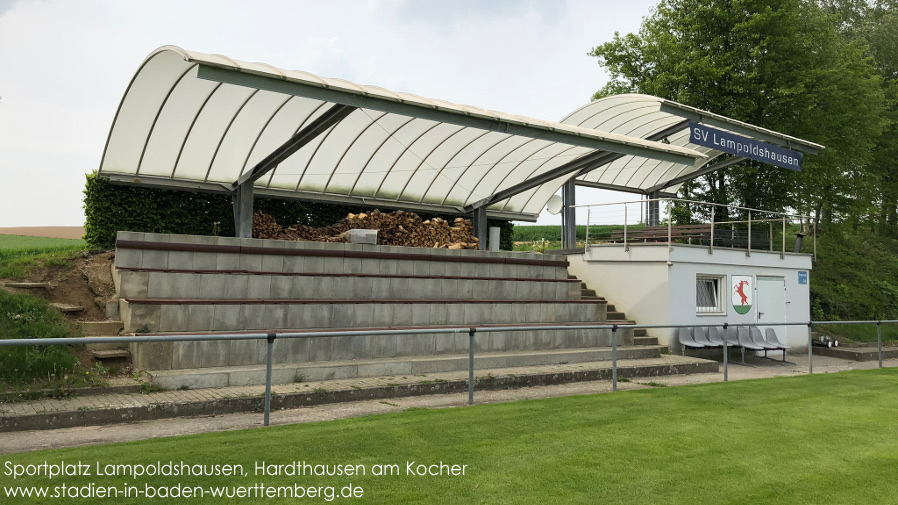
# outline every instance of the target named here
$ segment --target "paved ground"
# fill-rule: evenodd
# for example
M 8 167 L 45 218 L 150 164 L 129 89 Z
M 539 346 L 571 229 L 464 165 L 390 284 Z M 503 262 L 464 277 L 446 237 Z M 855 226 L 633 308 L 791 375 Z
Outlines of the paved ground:
M 228 414 L 228 415 L 170 419 L 127 424 L 35 431 L 4 433 L 0 437 L 0 454 L 23 452 L 53 448 L 70 447 L 208 432 L 262 427 L 261 413 Z M 325 405 L 271 412 L 271 424 L 275 426 L 320 421 L 399 411 L 412 407 L 435 408 L 461 407 L 466 404 L 467 394 L 445 394 Z M 604 393 L 612 391 L 609 381 L 594 381 L 508 390 L 480 391 L 475 394 L 476 403 L 481 404 L 574 395 Z M 807 374 L 807 356 L 791 356 L 792 364 L 759 359 L 753 361 L 755 367 L 733 365 L 729 366 L 729 380 L 739 380 Z M 621 391 L 653 387 L 648 383 L 675 386 L 723 381 L 722 366 L 720 373 L 671 376 L 640 379 L 618 384 Z M 877 368 L 877 362 L 856 362 L 835 358 L 815 356 L 814 361 L 814 373 L 829 373 L 857 369 Z M 214 395 L 216 390 L 157 392 L 157 401 L 178 395 Z M 337 380 L 323 383 L 291 385 L 287 387 L 313 388 L 329 386 L 335 389 Z M 884 361 L 884 367 L 898 367 L 898 359 Z M 364 380 L 390 381 L 401 380 L 396 378 L 377 378 Z M 257 394 L 257 389 L 247 388 L 246 394 Z M 405 378 L 405 380 L 428 380 L 421 377 Z M 54 400 L 46 401 L 48 408 L 52 408 Z M 285 386 L 276 386 L 275 391 L 282 390 Z M 130 395 L 108 395 L 122 398 Z M 356 384 L 364 379 L 353 379 Z M 155 395 L 137 395 L 149 398 Z M 575 365 L 558 365 L 564 367 Z

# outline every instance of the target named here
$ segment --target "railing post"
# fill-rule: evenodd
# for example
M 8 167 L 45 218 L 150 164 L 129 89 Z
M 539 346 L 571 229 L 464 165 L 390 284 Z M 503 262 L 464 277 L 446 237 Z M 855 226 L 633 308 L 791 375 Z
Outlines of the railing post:
M 751 249 L 752 227 L 751 212 L 749 209 L 747 213 L 748 215 L 747 223 L 748 225 L 747 250 L 746 255 L 749 256 L 751 255 Z
M 772 252 L 773 250 L 773 245 L 772 240 L 773 242 L 772 227 L 772 221 L 771 221 L 767 224 L 769 224 L 769 251 Z
M 267 334 L 267 351 L 266 374 L 266 381 L 264 405 L 264 426 L 269 426 L 270 411 L 271 403 L 272 368 L 273 344 L 277 334 L 272 332 Z
M 613 392 L 617 392 L 617 339 L 616 337 L 617 333 L 618 325 L 614 324 L 616 325 L 612 325 L 612 368 L 612 388 Z
M 589 249 L 589 230 L 591 219 L 591 207 L 587 207 L 587 215 L 586 232 L 584 248 L 584 252 L 587 252 Z
M 628 243 L 627 236 L 628 228 L 627 224 L 628 220 L 628 205 L 624 202 L 624 221 L 623 238 L 623 242 L 625 251 L 628 251 Z
M 817 238 L 816 234 L 817 228 L 817 224 L 816 219 L 813 224 L 813 235 L 814 241 L 813 254 L 813 258 L 816 262 L 817 256 Z
M 813 353 L 812 349 L 813 345 L 812 338 L 812 329 L 811 322 L 808 322 L 808 347 L 809 369 L 808 373 L 813 375 Z
M 729 324 L 725 322 L 723 325 L 723 332 L 722 339 L 724 343 L 723 350 L 724 377 L 724 382 L 728 381 L 728 344 L 726 332 Z
M 781 258 L 784 258 L 784 256 L 786 249 L 786 216 L 783 216 L 782 237 L 782 249 Z
M 668 239 L 669 251 L 672 250 L 672 212 L 671 208 L 672 206 L 670 200 L 667 201 L 668 213 Z
M 714 240 L 715 216 L 716 206 L 712 205 L 711 208 L 711 216 L 710 235 L 709 254 L 713 254 Z
M 468 404 L 472 406 L 474 399 L 474 339 L 476 331 L 476 328 L 472 327 L 469 330 L 469 377 L 468 400 Z
M 883 368 L 882 344 L 881 321 L 877 321 L 877 331 L 878 353 L 878 360 L 879 368 Z

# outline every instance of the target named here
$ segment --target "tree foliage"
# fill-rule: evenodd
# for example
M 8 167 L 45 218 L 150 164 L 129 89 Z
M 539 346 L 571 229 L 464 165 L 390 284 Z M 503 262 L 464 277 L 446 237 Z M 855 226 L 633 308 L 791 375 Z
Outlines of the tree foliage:
M 593 98 L 624 92 L 637 92 L 663 97 L 825 145 L 826 149 L 816 156 L 806 156 L 802 173 L 751 162 L 683 184 L 683 197 L 775 210 L 792 209 L 812 213 L 825 223 L 836 220 L 857 223 L 863 222 L 882 199 L 878 182 L 894 175 L 876 171 L 877 151 L 889 123 L 887 96 L 892 88 L 884 84 L 888 72 L 898 68 L 878 58 L 880 53 L 894 59 L 896 52 L 888 50 L 897 32 L 877 25 L 864 31 L 877 34 L 878 49 L 871 36 L 846 36 L 845 26 L 856 22 L 823 5 L 801 0 L 663 0 L 644 20 L 637 34 L 616 35 L 590 52 L 609 73 L 611 79 Z M 893 23 L 893 12 L 885 8 L 883 18 Z

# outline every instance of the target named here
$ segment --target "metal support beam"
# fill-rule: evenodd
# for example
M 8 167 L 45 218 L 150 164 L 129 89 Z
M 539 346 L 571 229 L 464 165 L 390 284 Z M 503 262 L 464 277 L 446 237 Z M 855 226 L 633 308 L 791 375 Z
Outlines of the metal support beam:
M 647 226 L 660 226 L 660 202 L 658 201 L 659 195 L 657 191 L 649 194 L 648 196 L 649 200 L 647 203 L 648 207 L 647 212 Z
M 235 236 L 241 238 L 252 238 L 253 208 L 253 201 L 254 197 L 253 193 L 254 187 L 252 183 L 248 183 L 240 186 L 232 193 L 232 201 L 234 213 L 235 232 Z
M 699 177 L 708 174 L 712 173 L 718 170 L 732 166 L 746 160 L 747 158 L 740 156 L 736 156 L 723 161 L 707 166 L 691 173 L 679 176 L 664 183 L 647 189 L 650 192 L 659 191 L 673 186 Z
M 576 247 L 576 209 L 571 207 L 577 204 L 575 195 L 576 189 L 575 180 L 572 178 L 566 181 L 562 187 L 562 197 L 563 201 L 562 214 L 562 249 L 572 249 Z
M 577 172 L 572 178 L 578 177 L 628 155 L 616 152 L 598 151 L 580 157 L 551 170 L 535 176 L 496 193 L 493 195 L 470 206 L 470 210 L 477 206 L 488 206 L 516 195 L 550 181 Z M 645 138 L 650 141 L 659 141 L 687 127 L 689 121 L 683 121 Z M 662 159 L 656 156 L 644 154 L 638 155 L 652 159 Z
M 233 184 L 234 188 L 246 184 L 251 184 L 269 172 L 302 147 L 341 121 L 358 108 L 337 104 L 330 108 L 263 159 L 250 170 L 242 174 Z
M 301 190 L 255 187 L 254 196 L 300 201 L 334 203 L 408 211 L 459 216 L 467 216 L 472 212 L 459 206 L 409 202 L 367 197 L 319 193 Z M 211 183 L 200 181 L 189 181 L 153 176 L 111 173 L 107 172 L 98 174 L 114 184 L 163 189 L 233 194 L 234 190 L 231 183 Z M 490 209 L 489 214 L 490 218 L 509 220 L 533 222 L 537 220 L 538 214 L 520 213 Z
M 479 239 L 479 250 L 487 250 L 487 238 L 488 234 L 487 215 L 487 209 L 485 206 L 473 209 L 473 221 L 474 235 Z
M 315 99 L 362 108 L 497 132 L 594 149 L 655 158 L 673 162 L 690 164 L 704 156 L 697 151 L 678 149 L 665 150 L 662 146 L 645 146 L 611 138 L 602 138 L 598 135 L 586 135 L 495 118 L 477 116 L 469 113 L 409 102 L 388 99 L 382 97 L 314 85 L 302 82 L 200 64 L 197 75 L 200 79 Z

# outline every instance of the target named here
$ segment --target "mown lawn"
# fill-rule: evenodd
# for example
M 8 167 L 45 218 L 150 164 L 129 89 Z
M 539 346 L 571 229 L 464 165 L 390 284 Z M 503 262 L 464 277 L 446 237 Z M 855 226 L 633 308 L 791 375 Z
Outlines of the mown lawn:
M 288 485 L 361 486 L 365 492 L 357 503 L 459 503 L 709 504 L 730 503 L 771 504 L 898 503 L 898 387 L 898 370 L 888 369 L 646 390 L 431 411 L 422 410 L 328 422 L 4 456 L 0 456 L 0 486 L 51 486 L 94 483 L 103 485 L 170 486 Z M 8 460 L 14 465 L 61 461 L 104 465 L 124 463 L 178 462 L 244 465 L 248 477 L 84 477 L 12 479 L 2 473 Z M 255 462 L 270 464 L 303 461 L 313 464 L 398 464 L 401 471 L 399 476 L 307 477 L 255 477 Z M 406 461 L 468 465 L 465 477 L 406 476 Z M 292 498 L 249 500 L 253 503 L 290 503 Z M 115 503 L 140 503 L 152 501 L 144 498 L 116 499 Z M 219 503 L 222 499 L 190 499 L 194 503 Z M 6 503 L 23 503 L 22 499 L 2 501 Z M 55 502 L 31 499 L 28 503 Z

